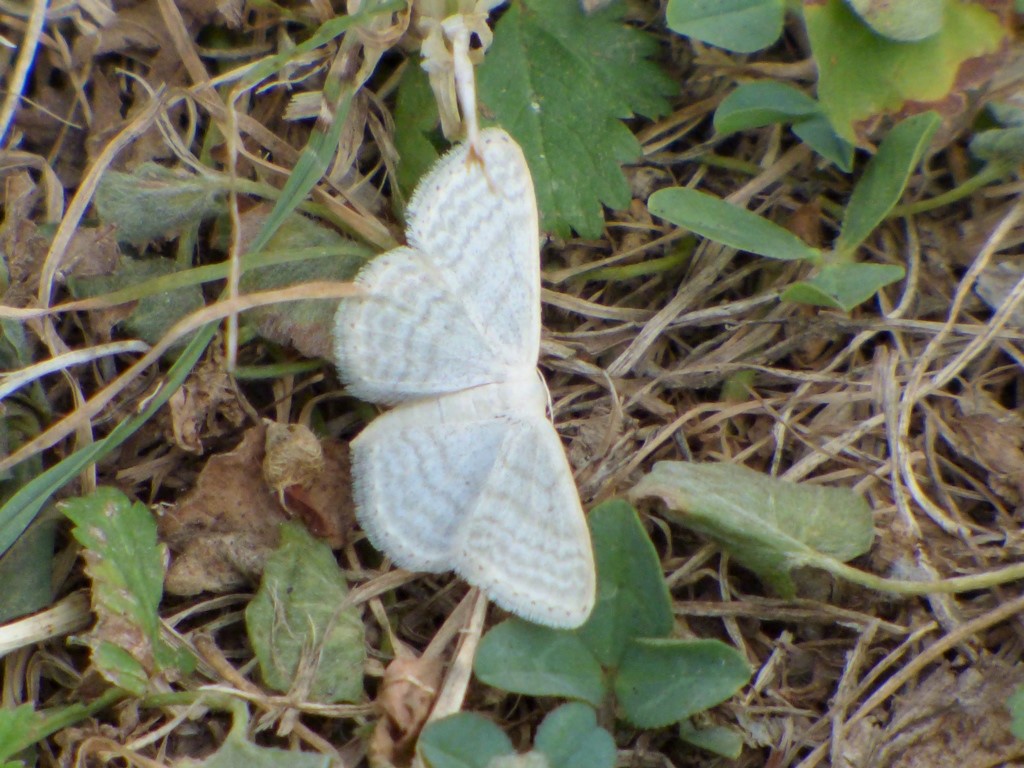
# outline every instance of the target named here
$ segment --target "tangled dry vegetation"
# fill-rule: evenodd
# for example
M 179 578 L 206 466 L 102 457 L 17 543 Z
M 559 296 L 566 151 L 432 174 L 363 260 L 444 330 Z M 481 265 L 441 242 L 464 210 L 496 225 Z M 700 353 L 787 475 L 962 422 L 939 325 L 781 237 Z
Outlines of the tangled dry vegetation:
M 624 493 L 657 460 L 736 462 L 783 477 L 854 487 L 872 502 L 876 544 L 856 565 L 875 573 L 922 579 L 988 571 L 1020 560 L 1024 454 L 1021 315 L 1008 309 L 997 314 L 975 291 L 976 281 L 1005 285 L 1000 301 L 1017 303 L 1024 290 L 995 267 L 1019 253 L 1024 235 L 1018 178 L 985 188 L 949 206 L 887 223 L 870 241 L 871 260 L 908 266 L 908 278 L 848 315 L 778 302 L 777 291 L 801 275 L 802 264 L 772 264 L 690 237 L 652 218 L 644 205 L 651 192 L 672 184 L 698 185 L 787 226 L 812 245 L 830 241 L 853 182 L 777 128 L 714 139 L 709 116 L 735 82 L 768 72 L 805 84 L 810 68 L 786 45 L 743 62 L 662 33 L 664 65 L 681 86 L 674 113 L 654 123 L 635 123 L 645 155 L 627 171 L 635 199 L 628 210 L 608 211 L 604 238 L 546 243 L 543 365 L 585 506 Z M 682 635 L 721 638 L 741 649 L 756 672 L 751 684 L 709 718 L 739 725 L 748 744 L 737 766 L 974 766 L 1022 764 L 1024 749 L 1009 734 L 1006 698 L 1023 679 L 1024 597 L 1015 583 L 956 596 L 902 599 L 839 583 L 818 573 L 801 574 L 800 599 L 783 602 L 713 548 L 644 510 L 645 522 L 660 553 Z M 73 4 L 47 14 L 31 72 L 18 73 L 17 50 L 5 53 L 7 147 L 0 159 L 4 221 L 0 236 L 10 276 L 4 309 L 58 307 L 69 301 L 68 280 L 115 273 L 122 251 L 108 227 L 96 224 L 89 200 L 102 173 L 154 161 L 175 168 L 193 156 L 280 187 L 309 136 L 312 120 L 292 120 L 286 88 L 255 91 L 228 108 L 210 85 L 214 74 L 238 63 L 219 56 L 246 52 L 202 37 L 206 28 L 246 29 L 253 59 L 272 50 L 283 30 L 271 7 L 145 0 L 104 16 L 105 3 Z M 467 590 L 449 577 L 390 578 L 353 526 L 344 445 L 362 421 L 326 361 L 311 365 L 289 348 L 243 332 L 236 354 L 242 368 L 298 363 L 271 379 L 227 376 L 224 339 L 213 345 L 166 408 L 60 495 L 110 483 L 153 505 L 167 505 L 161 532 L 175 554 L 165 617 L 203 651 L 205 680 L 240 691 L 273 723 L 282 705 L 259 687 L 239 622 L 255 570 L 282 515 L 277 493 L 252 482 L 264 458 L 263 417 L 285 424 L 315 422 L 327 435 L 328 470 L 301 505 L 312 528 L 336 547 L 354 585 L 367 585 L 371 696 L 388 660 L 380 648 L 399 642 L 422 651 Z M 386 172 L 393 164 L 389 107 L 398 57 L 385 58 L 354 104 L 333 166 L 312 197 L 327 220 L 378 250 L 393 244 L 400 232 L 386 199 Z M 13 457 L 41 456 L 45 465 L 102 436 L 155 392 L 168 365 L 154 356 L 119 380 L 132 361 L 123 353 L 43 379 L 54 416 Z M 225 728 L 215 715 L 193 723 L 172 710 L 126 705 L 59 733 L 44 746 L 43 764 L 119 757 L 131 764 L 205 755 Z M 5 706 L 31 700 L 41 707 L 89 698 L 99 686 L 82 650 L 58 640 L 7 655 L 3 665 Z M 34 362 L 117 340 L 125 305 L 81 304 L 24 319 Z M 373 707 L 307 713 L 292 722 L 292 742 L 357 761 Z M 213 264 L 251 237 L 263 211 L 257 198 L 238 194 L 229 217 L 200 229 L 186 258 Z M 710 762 L 668 730 L 616 734 L 623 765 L 704 765 Z M 510 697 L 471 683 L 463 708 L 490 714 L 514 739 L 527 737 L 549 704 Z M 962 132 L 915 173 L 905 200 L 928 199 L 956 186 L 969 173 Z M 325 49 L 292 71 L 294 91 L 316 90 L 333 55 Z M 55 559 L 60 598 L 84 586 L 67 541 Z M 34 21 L 6 2 L 0 10 L 6 37 L 26 40 Z M 215 316 L 230 315 L 213 282 L 204 295 Z M 147 245 L 169 259 L 181 258 L 180 240 Z M 377 587 L 400 586 L 385 615 Z M 299 348 L 330 349 L 320 328 Z M 315 2 L 301 12 L 328 19 L 328 3 Z

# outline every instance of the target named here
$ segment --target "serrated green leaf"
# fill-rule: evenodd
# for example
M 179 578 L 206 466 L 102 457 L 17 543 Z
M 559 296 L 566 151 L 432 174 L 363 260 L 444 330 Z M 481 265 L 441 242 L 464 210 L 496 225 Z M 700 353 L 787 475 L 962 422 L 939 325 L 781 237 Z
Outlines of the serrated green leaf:
M 851 6 L 862 20 L 877 33 L 892 40 L 908 42 L 922 40 L 938 33 L 943 27 L 946 0 L 847 0 Z
M 614 683 L 616 696 L 626 720 L 641 728 L 658 728 L 691 716 L 726 700 L 750 680 L 751 669 L 741 654 L 729 646 L 716 640 L 637 639 L 633 641 L 623 659 Z
M 679 730 L 680 738 L 692 745 L 720 756 L 735 760 L 740 757 L 744 743 L 743 734 L 734 729 L 724 726 L 711 726 L 697 729 L 690 720 L 684 720 L 680 723 Z
M 852 171 L 855 147 L 838 135 L 825 115 L 795 122 L 791 128 L 794 134 L 819 154 L 836 165 L 841 170 L 847 173 Z
M 767 80 L 743 84 L 727 96 L 715 111 L 713 122 L 716 132 L 726 134 L 777 123 L 787 123 L 821 114 L 821 107 L 815 100 L 798 89 L 785 84 Z
M 116 236 L 120 241 L 139 244 L 158 238 L 176 235 L 184 229 L 218 213 L 224 193 L 221 184 L 214 179 L 186 171 L 176 171 L 147 161 L 130 173 L 110 171 L 104 174 L 96 191 L 95 204 L 101 220 L 116 227 Z
M 516 754 L 512 743 L 499 727 L 479 714 L 464 712 L 450 716 L 429 724 L 425 727 L 417 743 L 417 753 L 430 768 L 487 768 L 495 759 Z
M 134 693 L 144 692 L 153 674 L 189 671 L 189 658 L 171 648 L 161 637 L 158 610 L 163 590 L 165 547 L 158 543 L 155 521 L 148 508 L 140 502 L 133 503 L 118 489 L 101 487 L 88 496 L 71 499 L 62 503 L 61 510 L 74 524 L 72 534 L 84 548 L 82 555 L 92 583 L 92 604 L 98 623 L 85 640 L 92 647 L 94 666 L 112 683 Z
M 151 344 L 158 342 L 175 323 L 204 306 L 202 290 L 199 285 L 187 285 L 180 288 L 150 294 L 139 299 L 135 308 L 124 322 L 125 331 Z M 104 294 L 182 271 L 182 267 L 170 259 L 160 258 L 136 259 L 124 256 L 115 273 L 108 275 L 99 275 L 69 279 L 68 285 L 75 298 L 87 298 Z M 184 337 L 176 343 L 175 348 L 183 347 L 191 337 Z
M 523 148 L 533 176 L 543 228 L 566 237 L 572 228 L 585 237 L 598 237 L 604 228 L 601 203 L 619 209 L 629 204 L 630 191 L 619 165 L 639 157 L 639 143 L 620 120 L 637 113 L 655 117 L 668 111 L 665 96 L 677 88 L 648 58 L 657 54 L 655 39 L 622 23 L 618 4 L 588 16 L 577 4 L 560 0 L 525 0 L 510 7 L 495 26 L 493 43 L 476 74 L 481 110 L 508 131 Z
M 688 188 L 677 187 L 657 191 L 649 198 L 648 207 L 652 215 L 657 216 L 709 239 L 737 249 L 780 260 L 806 260 L 817 261 L 822 254 L 819 250 L 808 245 L 791 232 L 760 216 L 708 194 Z
M 848 489 L 787 482 L 735 464 L 700 464 L 680 462 L 661 462 L 628 493 L 632 500 L 658 498 L 668 507 L 663 514 L 672 521 L 701 533 L 717 543 L 739 562 L 754 571 L 784 596 L 793 596 L 795 588 L 789 573 L 793 568 L 833 560 L 844 562 L 868 551 L 874 536 L 871 509 L 863 498 Z
M 293 214 L 287 217 L 264 248 L 264 252 L 309 252 L 309 259 L 289 263 L 247 268 L 240 281 L 240 289 L 246 293 L 277 289 L 313 280 L 351 280 L 366 261 L 373 255 L 370 249 L 343 237 L 335 231 L 300 214 Z M 257 308 L 246 314 L 247 318 L 256 324 L 261 335 L 279 344 L 292 346 L 305 356 L 331 359 L 333 355 L 333 328 L 337 302 L 318 300 L 281 303 Z
M 342 608 L 349 589 L 329 547 L 313 538 L 303 526 L 289 523 L 281 526 L 281 544 L 267 561 L 260 587 L 245 612 L 247 630 L 265 682 L 277 691 L 291 691 L 301 668 L 310 679 L 303 681 L 303 691 L 310 700 L 327 703 L 360 701 L 363 696 L 363 666 L 365 655 L 364 627 L 357 608 Z
M 676 32 L 737 53 L 748 53 L 760 50 L 773 44 L 781 35 L 785 9 L 783 0 L 669 0 L 666 12 L 666 20 L 669 28 Z
M 872 297 L 883 287 L 903 279 L 906 270 L 901 266 L 864 263 L 834 264 L 823 267 L 817 275 L 810 280 L 798 282 L 788 287 L 781 295 L 782 300 L 797 303 L 839 309 L 847 312 Z
M 998 17 L 980 4 L 952 0 L 946 4 L 944 25 L 940 33 L 919 42 L 897 42 L 878 35 L 860 21 L 844 0 L 826 0 L 821 3 L 804 3 L 803 10 L 806 26 L 819 75 L 818 98 L 837 133 L 850 143 L 857 144 L 868 137 L 879 116 L 897 114 L 911 108 L 918 111 L 922 105 L 935 104 L 951 119 L 956 117 L 956 104 L 962 103 L 964 109 L 972 102 L 968 90 L 983 85 L 985 72 L 994 65 L 983 58 L 995 54 L 1010 40 L 1010 34 Z
M 605 691 L 602 668 L 576 633 L 556 630 L 516 619 L 510 619 L 493 628 L 482 638 L 474 662 L 474 671 L 478 679 L 487 684 L 512 692 L 535 696 L 556 696 L 584 700 L 598 707 Z
M 670 634 L 674 624 L 670 600 L 657 554 L 632 507 L 623 500 L 613 500 L 600 505 L 588 514 L 596 558 L 598 579 L 597 602 L 589 620 L 576 632 L 603 667 L 616 667 L 630 640 L 636 637 L 660 637 Z
M 866 168 L 847 205 L 835 249 L 840 258 L 848 257 L 871 233 L 899 201 L 911 175 L 921 159 L 940 123 L 939 116 L 931 111 L 905 119 L 891 130 Z
M 559 707 L 547 715 L 538 729 L 534 744 L 535 750 L 546 755 L 551 768 L 613 768 L 616 762 L 616 744 L 611 734 L 597 725 L 596 712 L 592 707 L 581 703 L 569 703 Z

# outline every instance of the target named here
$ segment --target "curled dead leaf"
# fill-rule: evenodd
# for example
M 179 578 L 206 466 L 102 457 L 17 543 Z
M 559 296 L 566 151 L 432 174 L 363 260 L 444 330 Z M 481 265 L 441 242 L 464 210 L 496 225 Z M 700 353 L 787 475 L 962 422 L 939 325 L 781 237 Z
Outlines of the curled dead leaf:
M 265 456 L 266 426 L 260 425 L 247 430 L 240 444 L 232 451 L 210 457 L 200 474 L 194 489 L 177 504 L 165 510 L 159 521 L 160 536 L 172 549 L 173 557 L 166 579 L 166 591 L 180 595 L 228 591 L 248 585 L 260 577 L 266 557 L 278 546 L 278 525 L 290 517 L 274 491 L 266 482 L 253 482 L 253 477 L 262 477 Z M 319 474 L 309 479 L 309 488 L 294 484 L 284 490 L 289 506 L 311 531 L 336 549 L 345 544 L 354 525 L 347 446 L 335 440 L 321 442 L 322 468 Z M 301 504 L 295 501 L 291 490 L 303 489 Z
M 320 442 L 309 428 L 300 424 L 283 424 L 264 419 L 266 428 L 265 447 L 265 454 L 262 466 L 264 479 L 277 493 L 284 503 L 283 495 L 286 488 L 293 485 L 298 485 L 308 489 L 322 473 L 325 465 L 323 451 Z
M 399 657 L 392 661 L 386 668 L 377 701 L 381 714 L 371 738 L 368 757 L 372 766 L 404 766 L 411 762 L 417 738 L 431 710 L 440 685 L 443 666 L 440 659 L 432 657 Z

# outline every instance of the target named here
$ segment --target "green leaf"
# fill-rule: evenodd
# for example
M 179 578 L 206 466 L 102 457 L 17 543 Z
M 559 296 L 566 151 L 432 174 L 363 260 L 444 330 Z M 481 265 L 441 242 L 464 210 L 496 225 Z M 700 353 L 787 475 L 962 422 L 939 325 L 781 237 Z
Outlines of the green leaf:
M 311 700 L 325 703 L 354 702 L 363 699 L 364 627 L 357 608 L 344 606 L 349 589 L 329 547 L 313 538 L 303 526 L 289 523 L 281 526 L 281 544 L 267 561 L 259 590 L 245 611 L 246 627 L 265 682 L 275 690 L 286 692 L 295 688 L 300 673 L 303 693 Z
M 479 714 L 462 712 L 429 724 L 424 728 L 416 746 L 419 757 L 431 768 L 487 768 L 495 759 L 515 753 L 512 743 L 499 727 Z
M 1007 699 L 1007 706 L 1011 715 L 1011 731 L 1016 738 L 1024 741 L 1024 685 L 1015 689 L 1014 693 Z M 2 743 L 2 738 L 0 738 L 0 743 Z
M 782 300 L 792 302 L 839 309 L 849 311 L 872 297 L 883 287 L 903 279 L 905 272 L 903 266 L 860 263 L 848 264 L 833 264 L 823 267 L 816 276 L 807 281 L 800 281 L 788 287 L 781 295 Z
M 631 193 L 619 165 L 637 159 L 641 150 L 635 136 L 620 120 L 636 113 L 654 117 L 668 111 L 665 96 L 678 88 L 649 58 L 659 53 L 655 38 L 621 23 L 621 3 L 587 16 L 576 3 L 559 0 L 525 0 L 511 5 L 495 26 L 493 43 L 476 74 L 481 111 L 507 130 L 523 147 L 534 180 L 543 229 L 568 237 L 571 227 L 585 237 L 599 237 L 604 226 L 601 202 L 617 210 L 629 205 Z
M 899 201 L 910 177 L 928 146 L 940 122 L 936 113 L 928 112 L 911 117 L 901 122 L 891 130 L 866 168 L 847 205 L 835 249 L 840 259 L 849 256 L 863 242 Z
M 264 253 L 277 251 L 285 253 L 302 251 L 310 254 L 308 259 L 289 263 L 247 268 L 240 281 L 240 289 L 245 293 L 276 289 L 314 280 L 351 280 L 372 254 L 369 248 L 346 239 L 335 231 L 300 214 L 289 215 L 264 248 Z M 292 346 L 306 357 L 333 358 L 333 338 L 334 316 L 337 310 L 337 301 L 308 300 L 296 302 L 284 302 L 254 309 L 246 317 L 256 324 L 262 336 L 280 344 Z
M 150 674 L 146 667 L 128 651 L 109 641 L 102 641 L 95 645 L 92 655 L 93 664 L 103 675 L 106 679 L 112 682 L 120 688 L 137 696 L 145 695 L 149 686 Z
M 748 53 L 763 49 L 773 44 L 781 35 L 785 9 L 783 0 L 669 0 L 666 13 L 668 27 L 676 32 L 737 53 Z
M 1024 162 L 1024 126 L 1018 125 L 1005 128 L 988 130 L 976 134 L 970 139 L 969 150 L 973 156 L 987 163 L 994 163 L 1006 169 L 1007 174 Z
M 397 174 L 400 189 L 408 200 L 417 184 L 441 154 L 435 142 L 441 136 L 438 128 L 439 114 L 427 75 L 421 66 L 410 63 L 405 69 L 398 86 L 395 111 L 395 148 L 398 154 Z
M 583 700 L 599 707 L 605 692 L 602 669 L 590 651 L 576 633 L 556 630 L 515 619 L 510 619 L 493 628 L 482 638 L 474 662 L 474 671 L 478 679 L 487 684 L 511 692 L 534 696 L 556 696 Z
M 204 761 L 196 761 L 186 758 L 176 764 L 182 768 L 192 766 L 206 768 L 330 768 L 332 763 L 329 757 L 320 754 L 290 749 L 263 747 L 240 738 L 230 738 L 216 752 Z
M 735 760 L 740 757 L 744 743 L 743 735 L 734 729 L 724 726 L 711 726 L 703 728 L 696 728 L 690 720 L 684 720 L 680 722 L 679 731 L 680 738 L 690 744 L 699 748 L 730 759 Z
M 204 306 L 204 298 L 199 285 L 188 285 L 172 290 L 152 293 L 140 298 L 135 308 L 124 322 L 125 330 L 151 344 L 158 342 L 175 323 Z M 181 272 L 183 268 L 173 260 L 162 258 L 134 259 L 124 256 L 117 270 L 112 274 L 68 279 L 68 285 L 75 298 L 86 298 L 108 293 L 153 279 Z M 176 348 L 183 347 L 191 337 L 185 337 L 177 342 Z
M 31 347 L 26 331 L 26 326 L 22 323 L 5 318 L 0 320 L 0 370 L 8 371 L 33 364 L 33 357 Z
M 92 607 L 97 616 L 96 626 L 85 640 L 92 649 L 94 666 L 112 683 L 137 695 L 145 694 L 150 678 L 155 673 L 189 671 L 189 658 L 173 650 L 161 637 L 158 610 L 162 592 L 166 548 L 157 541 L 156 524 L 148 508 L 140 502 L 133 503 L 118 489 L 101 487 L 88 496 L 71 499 L 61 505 L 62 512 L 74 523 L 73 536 L 82 546 L 86 570 L 92 581 Z
M 174 236 L 183 230 L 217 214 L 222 209 L 223 187 L 217 179 L 185 171 L 172 170 L 147 161 L 130 173 L 106 171 L 97 188 L 94 201 L 101 220 L 116 227 L 116 235 L 119 241 L 138 244 L 162 237 Z
M 44 710 L 36 710 L 28 703 L 9 708 L 0 709 L 0 765 L 17 755 L 21 755 L 24 760 L 28 748 L 45 738 L 101 712 L 124 698 L 124 692 L 114 689 L 109 689 L 84 704 L 73 704 L 48 708 Z M 27 765 L 36 765 L 36 761 L 29 759 Z
M 263 747 L 252 742 L 247 738 L 248 726 L 248 718 L 243 709 L 235 711 L 232 727 L 220 748 L 204 760 L 182 759 L 174 764 L 179 768 L 331 768 L 332 762 L 328 756 L 309 752 Z
M 611 734 L 597 725 L 596 711 L 591 707 L 580 703 L 569 703 L 559 707 L 547 715 L 538 729 L 535 741 L 535 750 L 546 755 L 551 768 L 614 768 L 616 761 L 616 744 Z
M 750 680 L 751 669 L 739 651 L 715 640 L 636 639 L 624 656 L 614 683 L 615 693 L 625 719 L 640 728 L 658 728 L 683 719 L 720 703 L 730 697 Z
M 0 582 L 4 587 L 0 594 L 0 624 L 47 607 L 54 599 L 52 577 L 57 519 L 47 519 L 38 521 L 25 532 L 8 552 L 0 558 Z M 4 429 L 0 423 L 0 433 Z
M 0 761 L 9 760 L 32 745 L 36 740 L 36 734 L 43 720 L 42 715 L 36 711 L 29 702 L 12 708 L 5 708 L 0 711 Z
M 855 144 L 866 142 L 880 117 L 926 109 L 932 104 L 952 121 L 973 102 L 970 93 L 986 83 L 996 62 L 986 59 L 995 56 L 1009 39 L 1009 33 L 998 17 L 979 4 L 952 0 L 946 4 L 944 25 L 940 33 L 920 42 L 898 42 L 881 37 L 860 21 L 843 0 L 826 0 L 819 3 L 803 3 L 803 12 L 812 50 L 818 69 L 818 98 L 837 133 L 848 142 Z
M 657 191 L 649 198 L 648 207 L 652 214 L 710 239 L 737 249 L 780 260 L 819 260 L 821 252 L 805 243 L 789 231 L 758 215 L 705 193 L 692 189 L 677 187 Z
M 701 533 L 717 543 L 738 561 L 759 575 L 784 596 L 792 596 L 795 590 L 789 570 L 809 564 L 821 566 L 833 560 L 844 562 L 868 551 L 874 536 L 871 509 L 862 497 L 847 489 L 787 482 L 735 464 L 697 464 L 681 462 L 661 462 L 630 491 L 631 500 L 659 498 L 668 506 L 664 515 L 674 522 Z
M 798 89 L 785 84 L 764 80 L 741 85 L 724 99 L 716 110 L 714 116 L 714 126 L 717 133 L 725 134 L 778 123 L 788 123 L 821 114 L 821 107 L 815 100 Z
M 1003 102 L 991 102 L 986 105 L 986 110 L 995 122 L 1002 127 L 1017 127 L 1024 126 L 1024 105 L 1019 105 L 1011 101 L 1005 101 Z
M 819 154 L 833 163 L 843 172 L 848 173 L 852 170 L 854 157 L 854 146 L 838 135 L 827 117 L 823 115 L 796 122 L 792 126 L 793 133 Z
M 723 101 L 715 112 L 714 123 L 717 132 L 724 134 L 777 123 L 792 123 L 792 131 L 813 149 L 847 173 L 852 169 L 854 147 L 836 134 L 818 102 L 794 87 L 772 81 L 759 81 L 740 86 Z
M 905 42 L 922 40 L 938 33 L 943 25 L 946 0 L 848 0 L 851 6 L 862 20 L 876 32 L 884 37 Z
M 589 620 L 577 633 L 603 667 L 616 667 L 630 640 L 636 637 L 659 637 L 669 635 L 674 625 L 671 603 L 658 556 L 632 507 L 623 500 L 613 500 L 600 505 L 590 512 L 589 519 L 595 551 L 598 579 L 597 602 Z
M 332 110 L 333 118 L 326 126 L 318 122 L 302 151 L 269 215 L 254 240 L 250 243 L 247 253 L 254 254 L 262 250 L 277 231 L 289 218 L 306 196 L 320 180 L 333 159 L 340 140 L 340 135 L 351 106 L 353 93 L 350 86 L 336 94 L 335 98 L 328 99 L 325 86 L 326 107 Z M 338 89 L 335 82 L 331 90 Z

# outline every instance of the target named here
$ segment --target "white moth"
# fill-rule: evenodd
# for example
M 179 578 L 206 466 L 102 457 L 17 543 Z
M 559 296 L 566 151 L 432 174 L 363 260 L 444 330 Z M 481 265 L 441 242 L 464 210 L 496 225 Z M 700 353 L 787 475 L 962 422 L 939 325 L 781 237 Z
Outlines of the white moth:
M 397 406 L 373 421 L 352 443 L 354 488 L 358 519 L 372 542 L 402 568 L 431 572 L 454 570 L 504 608 L 531 621 L 557 627 L 577 627 L 587 619 L 595 599 L 595 568 L 588 530 L 570 468 L 558 436 L 546 413 L 547 393 L 537 370 L 540 335 L 539 223 L 533 184 L 522 150 L 505 131 L 488 128 L 444 156 L 422 180 L 408 208 L 408 244 L 375 258 L 357 276 L 366 295 L 341 302 L 335 321 L 336 362 L 349 391 L 364 400 Z

